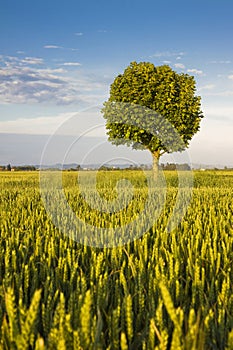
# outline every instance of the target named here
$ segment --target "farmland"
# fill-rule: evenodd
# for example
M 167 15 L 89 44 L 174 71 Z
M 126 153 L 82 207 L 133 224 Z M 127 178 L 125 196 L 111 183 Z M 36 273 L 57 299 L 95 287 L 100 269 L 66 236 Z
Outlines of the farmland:
M 122 246 L 110 248 L 92 247 L 81 244 L 56 228 L 45 209 L 40 193 L 39 176 L 37 172 L 0 173 L 0 349 L 110 349 L 191 349 L 233 349 L 233 171 L 211 171 L 201 172 L 195 171 L 194 176 L 194 185 L 192 197 L 184 218 L 171 233 L 166 230 L 167 223 L 173 207 L 177 191 L 177 180 L 175 172 L 166 172 L 167 188 L 165 205 L 154 225 L 142 236 Z M 145 180 L 140 171 L 112 172 L 99 172 L 97 182 L 101 196 L 110 200 L 118 177 L 126 176 L 136 188 L 134 199 L 138 204 L 125 210 L 124 215 L 117 217 L 117 225 L 130 221 L 130 213 L 145 202 L 147 191 Z M 92 219 L 89 208 L 82 200 L 76 184 L 76 173 L 68 172 L 64 174 L 65 191 L 68 202 L 76 214 L 96 225 L 109 225 L 108 215 Z

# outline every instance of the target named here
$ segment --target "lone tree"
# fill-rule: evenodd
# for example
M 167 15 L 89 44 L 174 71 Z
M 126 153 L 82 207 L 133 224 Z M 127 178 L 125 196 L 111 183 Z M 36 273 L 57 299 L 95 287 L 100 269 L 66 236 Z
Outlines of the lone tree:
M 199 130 L 201 118 L 203 117 L 201 109 L 200 96 L 195 96 L 196 85 L 194 77 L 187 74 L 174 72 L 168 65 L 164 65 L 155 67 L 152 63 L 146 62 L 133 62 L 125 69 L 124 73 L 117 76 L 111 85 L 109 99 L 105 102 L 102 110 L 104 118 L 106 119 L 106 127 L 108 131 L 109 141 L 113 144 L 117 145 L 124 144 L 131 146 L 135 149 L 146 149 L 150 151 L 153 157 L 153 168 L 156 175 L 161 154 L 177 151 L 183 151 L 189 144 L 189 142 L 195 133 Z M 164 138 L 160 137 L 160 129 L 163 128 L 163 135 L 166 134 L 166 128 L 169 128 L 163 123 L 161 128 L 161 117 L 171 126 L 176 130 L 176 134 L 179 135 L 179 141 L 170 141 L 171 147 L 168 146 L 169 142 L 164 142 Z M 130 112 L 130 106 L 135 106 L 145 107 L 145 113 Z M 140 127 L 141 125 L 145 125 L 145 117 L 147 117 L 149 129 Z M 117 108 L 118 105 L 123 105 L 126 104 L 126 108 Z M 148 111 L 154 111 L 148 118 Z M 152 127 L 154 132 L 147 131 Z M 130 118 L 131 122 L 127 123 Z

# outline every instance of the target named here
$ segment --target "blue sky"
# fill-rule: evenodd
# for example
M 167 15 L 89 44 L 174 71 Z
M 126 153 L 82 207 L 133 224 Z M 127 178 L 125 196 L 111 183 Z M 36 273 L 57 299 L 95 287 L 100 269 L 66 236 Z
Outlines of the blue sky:
M 26 164 L 33 162 L 32 153 L 34 152 L 34 163 L 39 163 L 46 134 L 52 134 L 61 123 L 74 114 L 88 108 L 102 104 L 108 97 L 109 87 L 115 76 L 122 72 L 131 61 L 149 61 L 157 65 L 168 64 L 177 71 L 194 75 L 197 83 L 197 92 L 202 98 L 202 108 L 205 115 L 200 132 L 194 136 L 189 149 L 191 161 L 197 163 L 233 165 L 233 36 L 233 2 L 229 0 L 195 1 L 131 1 L 127 0 L 113 1 L 27 1 L 10 0 L 1 4 L 0 23 L 0 163 Z M 131 152 L 128 156 L 142 163 L 151 159 L 142 152 Z M 78 115 L 82 131 L 87 127 L 85 114 Z M 99 114 L 93 117 L 93 125 L 105 123 Z M 96 149 L 94 160 L 102 162 L 102 152 Z M 110 147 L 105 147 L 109 159 L 115 151 Z M 104 137 L 104 130 L 99 133 L 91 135 Z M 69 160 L 80 162 L 79 156 Z M 25 148 L 25 140 L 29 140 Z

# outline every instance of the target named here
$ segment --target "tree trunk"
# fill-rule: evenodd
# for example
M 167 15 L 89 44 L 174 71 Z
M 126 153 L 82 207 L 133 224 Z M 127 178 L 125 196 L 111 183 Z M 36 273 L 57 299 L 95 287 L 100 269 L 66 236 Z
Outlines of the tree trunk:
M 156 151 L 152 153 L 153 159 L 153 171 L 154 179 L 156 180 L 158 178 L 159 172 L 159 165 L 160 151 L 158 151 L 160 150 Z

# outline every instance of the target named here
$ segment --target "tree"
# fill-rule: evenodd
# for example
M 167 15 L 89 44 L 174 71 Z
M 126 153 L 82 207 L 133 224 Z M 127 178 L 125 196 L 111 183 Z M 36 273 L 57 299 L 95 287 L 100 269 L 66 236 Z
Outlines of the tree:
M 201 109 L 201 100 L 200 96 L 195 96 L 196 86 L 194 77 L 187 74 L 174 72 L 168 65 L 164 65 L 155 67 L 152 63 L 146 62 L 133 62 L 125 69 L 124 73 L 117 76 L 111 85 L 110 90 L 110 97 L 104 104 L 102 111 L 103 115 L 106 120 L 106 127 L 108 131 L 109 141 L 115 145 L 124 144 L 131 146 L 135 149 L 146 149 L 150 151 L 153 157 L 153 168 L 156 175 L 158 168 L 159 160 L 162 154 L 177 151 L 183 151 L 189 144 L 189 142 L 195 133 L 199 130 L 201 118 L 203 117 Z M 179 137 L 171 136 L 176 134 L 171 132 L 171 126 Z M 167 140 L 163 137 L 167 133 Z M 125 109 L 121 105 L 126 105 Z M 141 108 L 135 108 L 139 105 Z M 142 128 L 142 125 L 147 127 Z M 144 109 L 142 113 L 142 106 Z
M 8 171 L 11 171 L 11 165 L 9 163 L 6 167 L 7 172 Z

